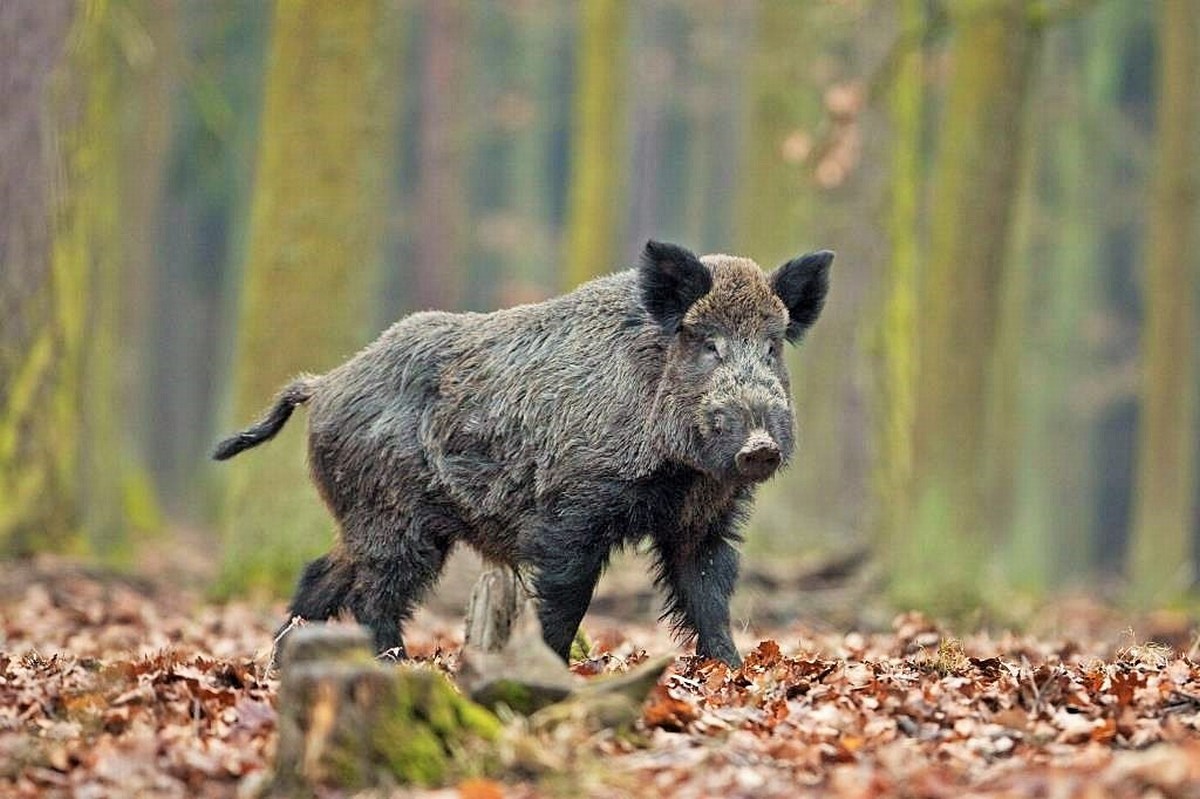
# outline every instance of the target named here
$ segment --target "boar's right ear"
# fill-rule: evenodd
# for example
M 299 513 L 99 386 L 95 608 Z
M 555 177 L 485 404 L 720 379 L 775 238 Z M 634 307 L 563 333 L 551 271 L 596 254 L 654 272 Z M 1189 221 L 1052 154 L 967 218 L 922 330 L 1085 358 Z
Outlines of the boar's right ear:
M 827 249 L 805 254 L 786 263 L 773 272 L 769 279 L 772 288 L 788 308 L 789 320 L 785 335 L 789 342 L 795 343 L 816 320 L 822 310 L 829 285 L 829 269 L 835 254 Z
M 693 303 L 708 293 L 712 287 L 712 274 L 692 252 L 680 246 L 649 240 L 641 256 L 638 272 L 642 301 L 650 315 L 667 333 L 676 333 L 684 316 Z

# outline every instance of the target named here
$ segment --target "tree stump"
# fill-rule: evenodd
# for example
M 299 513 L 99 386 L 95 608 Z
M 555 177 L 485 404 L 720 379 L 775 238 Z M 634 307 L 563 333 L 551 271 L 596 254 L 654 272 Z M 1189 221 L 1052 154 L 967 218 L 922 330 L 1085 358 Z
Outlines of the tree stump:
M 530 596 L 515 570 L 501 565 L 484 572 L 473 587 L 468 604 L 465 635 L 465 646 L 483 652 L 500 652 L 508 642 L 518 617 Z
M 490 772 L 494 765 L 494 742 L 500 734 L 501 724 L 490 712 L 460 695 L 441 674 L 426 669 L 383 666 L 373 658 L 369 637 L 364 630 L 315 624 L 291 632 L 284 645 L 279 698 L 279 734 L 273 792 L 279 795 L 305 795 L 322 786 L 355 789 L 399 785 L 440 786 L 458 777 Z
M 587 681 L 574 676 L 559 656 L 544 641 L 534 601 L 516 574 L 510 569 L 498 567 L 484 573 L 474 587 L 468 607 L 467 632 L 457 682 L 472 700 L 492 710 L 502 704 L 540 724 L 571 717 L 587 726 L 622 727 L 632 723 L 637 716 L 642 702 L 674 657 L 660 658 L 620 677 Z

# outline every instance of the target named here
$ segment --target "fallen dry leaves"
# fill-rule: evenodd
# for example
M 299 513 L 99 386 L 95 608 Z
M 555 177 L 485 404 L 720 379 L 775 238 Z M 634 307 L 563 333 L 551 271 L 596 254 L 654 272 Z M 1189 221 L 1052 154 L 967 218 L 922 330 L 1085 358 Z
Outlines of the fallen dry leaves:
M 73 572 L 30 583 L 17 603 L 5 603 L 0 634 L 0 796 L 230 796 L 239 779 L 264 769 L 273 743 L 275 681 L 267 677 L 264 659 L 255 660 L 247 628 L 261 635 L 262 623 L 246 624 L 254 615 L 245 607 L 204 608 L 196 614 L 162 614 L 160 605 L 127 585 L 106 583 Z
M 1200 667 L 1193 652 L 1142 643 L 1129 636 L 1097 636 L 1094 640 L 980 633 L 957 640 L 918 614 L 898 616 L 891 631 L 869 634 L 799 627 L 762 634 L 740 669 L 684 656 L 654 690 L 632 735 L 559 728 L 537 744 L 548 749 L 541 761 L 569 771 L 568 775 L 525 772 L 505 782 L 475 780 L 429 796 L 654 795 L 691 796 L 909 796 L 1200 797 Z M 233 796 L 266 773 L 274 747 L 276 680 L 265 670 L 277 608 L 197 603 L 157 586 L 90 576 L 76 569 L 43 569 L 9 590 L 0 610 L 0 796 Z M 646 659 L 641 645 L 659 648 L 661 637 L 655 627 L 598 622 L 593 629 L 593 658 L 573 666 L 584 677 L 622 671 Z M 450 673 L 456 668 L 456 618 L 435 629 L 413 630 L 413 651 Z
M 955 796 L 991 795 L 1142 796 L 1151 788 L 1167 796 L 1200 796 L 1200 664 L 1158 646 L 1125 647 L 1108 660 L 1075 651 L 1078 647 L 1005 636 L 995 640 L 980 636 L 961 643 L 945 637 L 920 616 L 898 618 L 895 635 L 847 635 L 818 647 L 803 641 L 787 655 L 773 639 L 762 642 L 736 671 L 714 662 L 686 658 L 644 709 L 646 725 L 657 730 L 648 749 L 630 755 L 628 766 L 653 772 L 657 786 L 676 795 L 797 795 L 799 785 L 812 795 L 869 797 L 884 795 Z

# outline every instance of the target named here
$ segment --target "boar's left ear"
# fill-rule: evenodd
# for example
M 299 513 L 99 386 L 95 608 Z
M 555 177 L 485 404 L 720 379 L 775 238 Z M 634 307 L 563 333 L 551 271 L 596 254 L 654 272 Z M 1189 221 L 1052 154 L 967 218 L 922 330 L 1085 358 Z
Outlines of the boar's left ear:
M 675 333 L 687 311 L 695 301 L 707 294 L 712 289 L 712 275 L 708 268 L 702 264 L 694 253 L 680 246 L 651 240 L 647 242 L 640 261 L 638 275 L 642 301 L 650 316 L 668 333 Z
M 829 269 L 835 254 L 827 249 L 805 254 L 784 264 L 772 273 L 769 279 L 773 290 L 781 298 L 788 310 L 790 317 L 786 332 L 787 341 L 795 343 L 817 319 L 823 307 L 829 285 Z

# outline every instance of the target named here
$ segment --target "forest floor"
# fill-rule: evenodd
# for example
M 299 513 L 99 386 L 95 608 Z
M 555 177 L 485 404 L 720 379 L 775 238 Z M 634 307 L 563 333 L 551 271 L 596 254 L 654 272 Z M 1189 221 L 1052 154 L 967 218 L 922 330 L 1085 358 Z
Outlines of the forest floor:
M 1183 616 L 1167 613 L 1135 619 L 1077 598 L 1046 608 L 1018 634 L 994 630 L 948 631 L 917 614 L 901 614 L 881 629 L 857 631 L 810 620 L 736 632 L 747 662 L 739 670 L 681 655 L 652 693 L 631 733 L 591 732 L 565 724 L 542 739 L 537 769 L 522 769 L 509 779 L 471 780 L 443 790 L 406 790 L 395 795 L 452 797 L 627 796 L 867 797 L 894 796 L 1200 797 L 1200 663 L 1193 625 Z M 166 566 L 148 578 L 115 577 L 55 559 L 6 564 L 0 575 L 0 796 L 81 796 L 229 797 L 253 795 L 269 771 L 275 740 L 277 679 L 268 668 L 272 633 L 283 607 L 267 603 L 207 604 L 197 586 Z M 592 656 L 572 668 L 583 677 L 617 671 L 676 646 L 650 613 L 630 621 L 592 614 L 584 624 L 593 642 Z M 419 660 L 453 674 L 461 641 L 461 617 L 435 605 L 410 624 L 409 651 Z

